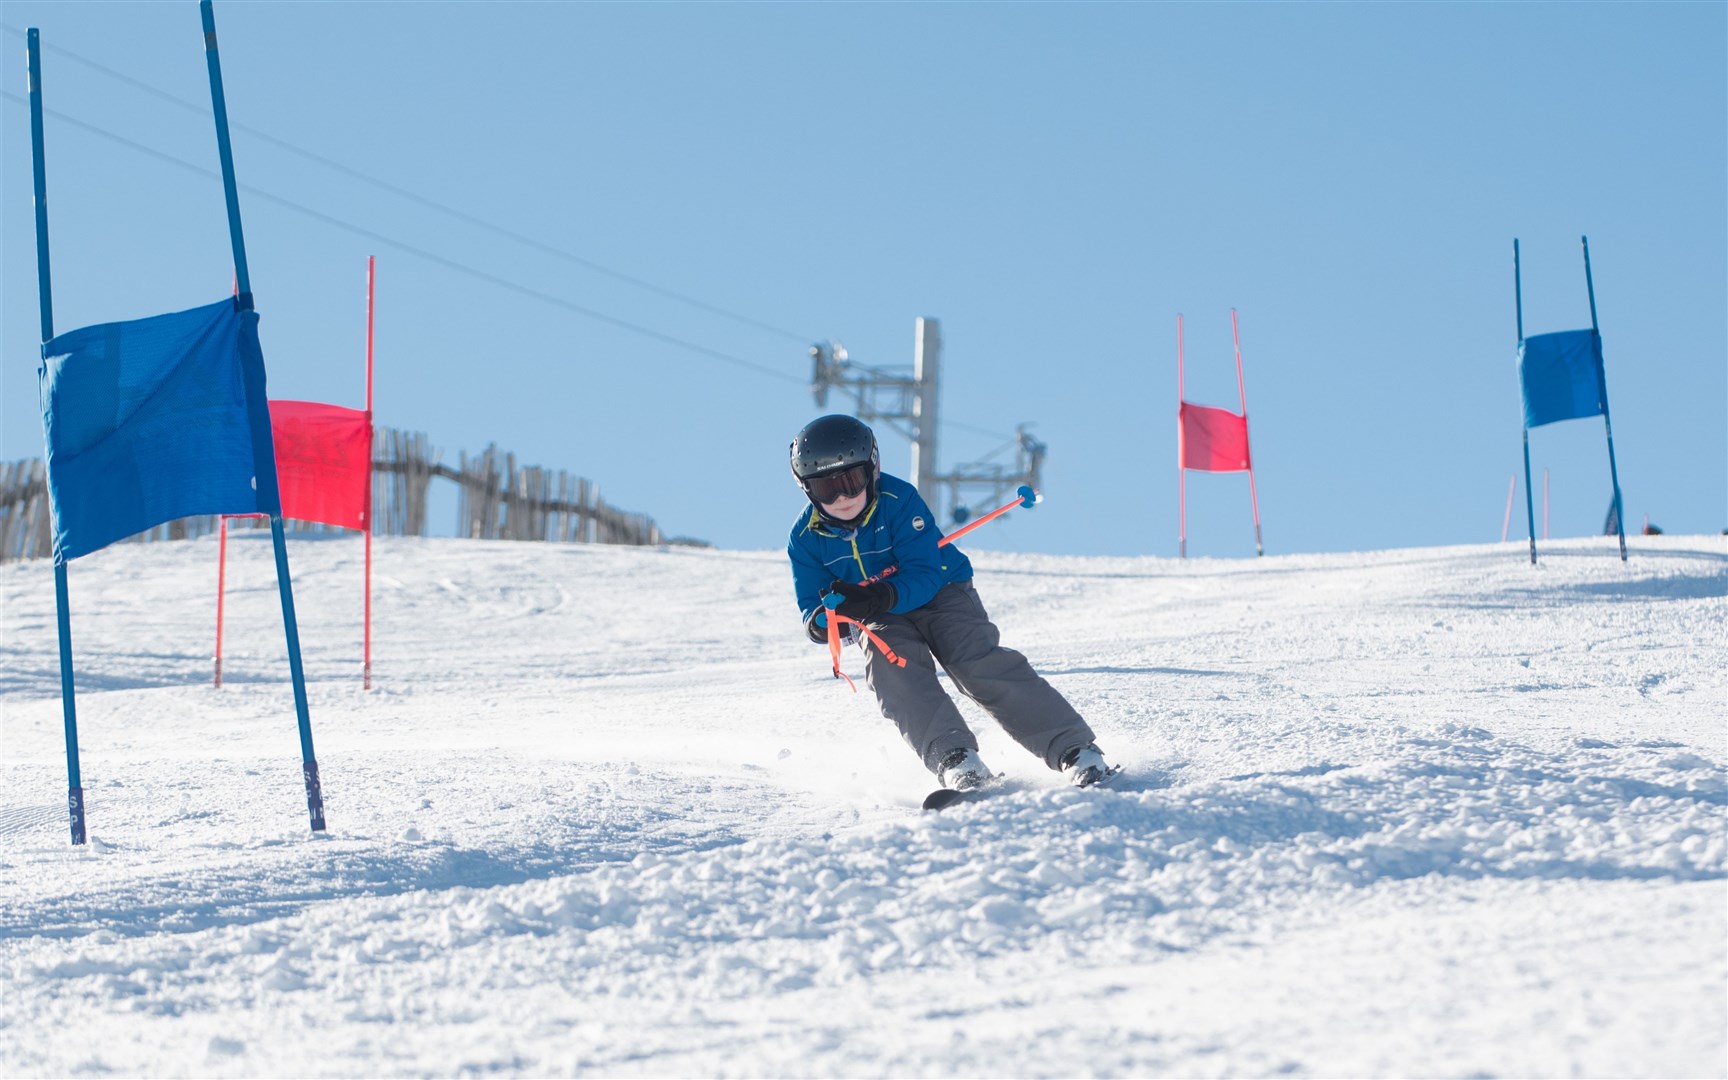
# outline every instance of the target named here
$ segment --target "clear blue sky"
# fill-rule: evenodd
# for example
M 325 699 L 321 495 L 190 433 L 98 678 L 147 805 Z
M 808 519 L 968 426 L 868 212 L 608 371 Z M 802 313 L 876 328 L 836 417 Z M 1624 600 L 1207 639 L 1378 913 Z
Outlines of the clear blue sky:
M 365 261 L 378 255 L 377 422 L 427 433 L 449 460 L 494 441 L 523 460 L 593 477 L 610 501 L 729 548 L 778 548 L 800 499 L 784 464 L 790 435 L 813 415 L 807 344 L 834 338 L 869 365 L 911 365 L 915 317 L 940 318 L 944 336 L 942 468 L 995 451 L 1024 420 L 1049 447 L 1045 505 L 975 533 L 975 549 L 1173 555 L 1176 549 L 1175 315 L 1186 313 L 1189 399 L 1235 405 L 1229 310 L 1239 310 L 1267 552 L 1367 549 L 1498 540 L 1509 477 L 1522 470 L 1510 245 L 1522 239 L 1526 333 L 1589 326 L 1578 237 L 1589 235 L 1620 472 L 1630 524 L 1710 534 L 1728 526 L 1728 13 L 1724 3 L 1200 4 L 563 4 L 226 2 L 215 10 L 232 121 L 494 226 L 466 223 L 236 129 L 236 164 L 272 396 L 362 403 Z M 56 329 L 188 308 L 226 294 L 231 262 L 219 182 L 153 155 L 217 169 L 211 121 L 139 87 L 209 106 L 196 3 L 4 4 L 3 316 L 0 458 L 39 457 L 37 301 L 22 30 L 42 29 L 47 108 L 149 148 L 151 154 L 49 116 L 48 160 Z M 1600 420 L 1543 427 L 1531 435 L 1535 468 L 1550 470 L 1554 536 L 1598 533 L 1611 494 Z M 1246 478 L 1190 474 L 1190 555 L 1253 554 Z M 502 236 L 500 229 L 765 325 L 727 318 Z M 907 442 L 884 432 L 884 466 L 905 473 Z M 576 312 L 572 305 L 650 330 L 656 337 Z

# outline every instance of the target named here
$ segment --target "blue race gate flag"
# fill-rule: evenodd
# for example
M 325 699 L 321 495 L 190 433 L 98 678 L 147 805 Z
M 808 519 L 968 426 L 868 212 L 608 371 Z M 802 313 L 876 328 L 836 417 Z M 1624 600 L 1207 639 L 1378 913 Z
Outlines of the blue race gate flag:
M 1575 418 L 1584 418 L 1604 414 L 1598 340 L 1596 330 L 1576 330 L 1536 335 L 1523 339 L 1518 364 L 1523 394 L 1525 426 L 1529 428 Z
M 1523 433 L 1527 512 L 1530 525 L 1530 558 L 1533 566 L 1537 561 L 1534 509 L 1530 480 L 1529 428 L 1576 418 L 1603 416 L 1613 494 L 1613 508 L 1608 527 L 1619 536 L 1621 560 L 1628 558 L 1621 515 L 1622 503 L 1607 396 L 1605 366 L 1597 314 L 1587 237 L 1580 237 L 1591 318 L 1591 329 L 1524 336 L 1519 241 L 1514 237 L 1514 279 L 1518 340 L 1518 369 L 1523 401 Z
M 315 757 L 280 505 L 263 361 L 245 253 L 211 0 L 200 0 L 200 14 L 232 250 L 236 296 L 204 307 L 144 319 L 96 325 L 58 335 L 54 331 L 49 249 L 39 31 L 26 31 L 42 352 L 39 378 L 54 538 L 53 562 L 72 843 L 87 841 L 79 759 L 67 562 L 128 536 L 180 517 L 234 513 L 269 515 L 311 828 L 323 832 L 325 821 L 318 765 Z
M 229 297 L 211 305 L 143 319 L 90 326 L 53 337 L 42 346 L 41 396 L 56 550 L 68 561 L 170 520 L 196 515 L 269 512 L 260 502 L 246 389 L 248 367 L 261 390 L 264 380 L 256 311 L 239 311 Z

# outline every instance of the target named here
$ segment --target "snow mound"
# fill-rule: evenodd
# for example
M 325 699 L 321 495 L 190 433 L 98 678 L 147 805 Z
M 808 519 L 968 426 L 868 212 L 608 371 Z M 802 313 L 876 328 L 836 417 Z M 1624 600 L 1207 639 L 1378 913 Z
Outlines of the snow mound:
M 226 687 L 208 687 L 210 543 L 111 549 L 72 567 L 91 845 L 66 845 L 52 579 L 41 564 L 1 567 L 5 801 L 0 803 L 0 1054 L 15 1074 L 1020 1075 L 1718 1073 L 1728 1045 L 1720 1003 L 1728 984 L 1728 762 L 1721 719 L 1728 556 L 1715 538 L 1643 538 L 1628 565 L 1580 540 L 1533 569 L 1509 546 L 1228 561 L 976 556 L 982 594 L 1014 644 L 1087 714 L 1124 772 L 1108 790 L 1074 791 L 1011 744 L 968 702 L 988 760 L 1010 776 L 998 793 L 930 815 L 915 809 L 931 782 L 867 701 L 827 677 L 825 653 L 802 642 L 777 555 L 405 541 L 380 542 L 377 692 L 358 689 L 357 545 L 327 540 L 292 549 L 330 832 L 308 834 L 265 544 L 234 544 Z

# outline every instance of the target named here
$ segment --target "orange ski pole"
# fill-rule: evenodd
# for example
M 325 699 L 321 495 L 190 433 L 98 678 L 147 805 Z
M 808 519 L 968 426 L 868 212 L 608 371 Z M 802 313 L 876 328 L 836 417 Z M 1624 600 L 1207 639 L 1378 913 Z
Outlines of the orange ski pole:
M 844 679 L 855 694 L 856 687 L 852 680 L 841 670 L 840 659 L 842 647 L 839 634 L 839 622 L 840 616 L 830 608 L 827 617 L 827 642 L 833 666 L 834 677 L 838 679 Z
M 1037 491 L 1028 485 L 1021 485 L 1017 491 L 1017 497 L 1012 501 L 994 510 L 939 540 L 938 547 L 947 545 L 959 537 L 991 521 L 1015 508 L 1031 508 L 1042 500 Z

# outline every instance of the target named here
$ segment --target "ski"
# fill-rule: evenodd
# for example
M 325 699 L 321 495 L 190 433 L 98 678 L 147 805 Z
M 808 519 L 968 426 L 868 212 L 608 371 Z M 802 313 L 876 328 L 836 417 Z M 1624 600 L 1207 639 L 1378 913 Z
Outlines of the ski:
M 933 811 L 942 809 L 958 801 L 983 792 L 984 788 L 976 788 L 965 790 L 959 790 L 947 788 L 940 788 L 933 791 L 923 799 L 922 806 L 923 811 Z
M 939 788 L 927 795 L 922 803 L 922 809 L 928 811 L 939 810 L 960 800 L 987 794 L 1001 789 L 1005 774 L 998 773 L 990 776 L 976 786 L 966 789 Z
M 998 782 L 991 782 L 970 789 L 960 790 L 945 788 L 936 789 L 926 796 L 921 805 L 924 811 L 937 811 L 961 801 L 966 801 L 1002 790 L 1002 785 Z M 1123 770 L 1121 764 L 1110 767 L 1102 776 L 1086 788 L 1094 788 L 1106 785 Z

